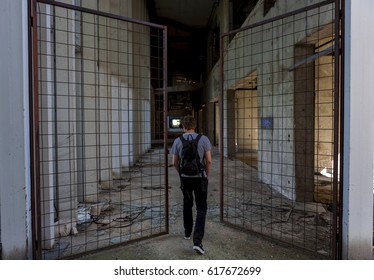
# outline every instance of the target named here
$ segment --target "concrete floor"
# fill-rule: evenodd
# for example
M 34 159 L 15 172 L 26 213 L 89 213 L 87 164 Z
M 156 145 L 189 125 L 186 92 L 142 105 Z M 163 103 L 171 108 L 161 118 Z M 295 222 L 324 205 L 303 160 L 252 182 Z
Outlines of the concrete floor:
M 182 210 L 181 206 L 182 196 L 179 186 L 179 179 L 173 167 L 169 167 L 169 185 L 171 186 L 169 196 L 170 211 L 169 215 L 170 229 L 168 234 L 140 241 L 137 241 L 122 245 L 117 245 L 109 249 L 104 249 L 77 257 L 74 259 L 89 260 L 106 260 L 110 259 L 127 260 L 165 260 L 169 259 L 174 260 L 185 259 L 232 260 L 251 260 L 255 259 L 270 260 L 308 260 L 329 259 L 325 255 L 306 250 L 301 248 L 256 234 L 251 232 L 238 229 L 221 222 L 219 218 L 219 156 L 216 150 L 213 155 L 213 166 L 212 175 L 209 182 L 208 210 L 205 236 L 203 242 L 206 252 L 204 256 L 197 255 L 192 249 L 192 240 L 183 240 Z
M 216 221 L 206 223 L 206 235 L 204 239 L 205 256 L 197 255 L 192 249 L 192 244 L 190 240 L 184 240 L 182 234 L 173 232 L 167 235 L 156 237 L 150 239 L 92 253 L 86 254 L 83 256 L 75 258 L 81 260 L 183 260 L 266 260 L 318 260 L 329 259 L 321 255 L 295 247 L 273 240 L 267 239 L 263 237 L 226 226 Z

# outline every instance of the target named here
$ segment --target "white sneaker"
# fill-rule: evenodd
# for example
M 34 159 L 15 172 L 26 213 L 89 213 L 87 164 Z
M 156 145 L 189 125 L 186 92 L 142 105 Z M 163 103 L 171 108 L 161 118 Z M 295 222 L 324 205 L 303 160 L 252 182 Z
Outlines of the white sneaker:
M 201 244 L 199 245 L 194 245 L 193 248 L 195 251 L 196 252 L 201 255 L 203 255 L 205 252 L 203 248 L 203 245 Z

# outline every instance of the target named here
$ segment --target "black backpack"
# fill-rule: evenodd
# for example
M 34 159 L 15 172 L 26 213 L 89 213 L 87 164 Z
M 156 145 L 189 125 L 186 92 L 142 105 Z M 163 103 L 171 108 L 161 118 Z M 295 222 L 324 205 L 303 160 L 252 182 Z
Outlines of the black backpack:
M 200 160 L 200 155 L 199 157 L 197 146 L 198 148 L 198 143 L 201 137 L 201 134 L 197 134 L 199 135 L 194 139 L 190 133 L 187 137 L 187 141 L 183 136 L 180 136 L 183 146 L 182 151 L 182 155 L 180 165 L 180 169 L 179 171 L 180 175 L 195 176 L 203 172 L 203 167 Z

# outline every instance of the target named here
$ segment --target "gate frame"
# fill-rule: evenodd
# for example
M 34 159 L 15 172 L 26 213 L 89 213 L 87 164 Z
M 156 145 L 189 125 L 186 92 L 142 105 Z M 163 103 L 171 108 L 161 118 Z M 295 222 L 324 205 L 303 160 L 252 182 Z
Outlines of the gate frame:
M 344 72 L 344 26 L 345 0 L 327 0 L 292 11 L 267 19 L 221 34 L 220 39 L 220 66 L 219 75 L 220 83 L 219 104 L 220 112 L 219 116 L 220 130 L 219 146 L 220 156 L 220 174 L 219 178 L 220 196 L 220 221 L 231 226 L 224 218 L 224 141 L 223 137 L 224 129 L 224 98 L 225 94 L 224 89 L 224 60 L 225 38 L 243 31 L 250 29 L 295 15 L 330 4 L 334 4 L 334 24 L 335 30 L 334 43 L 335 47 L 333 52 L 334 62 L 334 98 L 333 103 L 335 112 L 333 120 L 334 127 L 333 136 L 334 145 L 333 152 L 333 170 L 337 170 L 340 175 L 340 183 L 337 175 L 333 176 L 332 189 L 333 202 L 332 207 L 333 216 L 331 246 L 332 244 L 332 257 L 335 259 L 342 259 L 342 218 L 338 219 L 338 216 L 342 217 L 343 209 L 343 170 L 344 162 L 343 164 L 344 120 L 344 113 L 342 109 L 344 106 L 344 82 L 342 77 Z M 338 161 L 338 155 L 340 152 L 340 161 Z
M 38 63 L 38 34 L 37 30 L 38 26 L 37 17 L 37 3 L 39 3 L 81 12 L 141 25 L 155 28 L 162 30 L 163 38 L 163 89 L 163 119 L 164 125 L 163 129 L 164 139 L 164 164 L 165 196 L 165 232 L 125 242 L 129 243 L 156 236 L 169 233 L 169 204 L 168 183 L 168 130 L 166 125 L 168 116 L 167 107 L 168 94 L 167 89 L 167 66 L 168 62 L 167 55 L 167 27 L 162 25 L 152 23 L 136 19 L 99 11 L 52 0 L 29 0 L 29 9 L 28 13 L 29 21 L 29 92 L 30 103 L 29 105 L 30 111 L 30 147 L 31 203 L 31 215 L 32 221 L 31 223 L 32 237 L 31 243 L 33 259 L 42 259 L 41 215 L 40 178 L 40 158 L 39 154 L 40 146 L 39 112 Z M 105 247 L 100 249 L 118 246 L 124 243 L 120 243 L 115 245 Z

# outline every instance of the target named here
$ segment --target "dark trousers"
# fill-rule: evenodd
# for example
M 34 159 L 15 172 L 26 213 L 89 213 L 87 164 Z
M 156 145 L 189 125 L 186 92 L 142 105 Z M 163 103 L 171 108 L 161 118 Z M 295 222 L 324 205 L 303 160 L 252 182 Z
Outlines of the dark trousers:
M 197 245 L 201 244 L 204 236 L 205 224 L 207 208 L 207 192 L 208 180 L 205 178 L 181 178 L 181 186 L 183 194 L 183 217 L 185 232 L 185 236 L 190 236 L 192 232 L 193 226 L 193 214 L 192 210 L 194 201 L 195 199 L 196 207 L 196 217 L 195 226 L 193 232 L 193 243 Z

